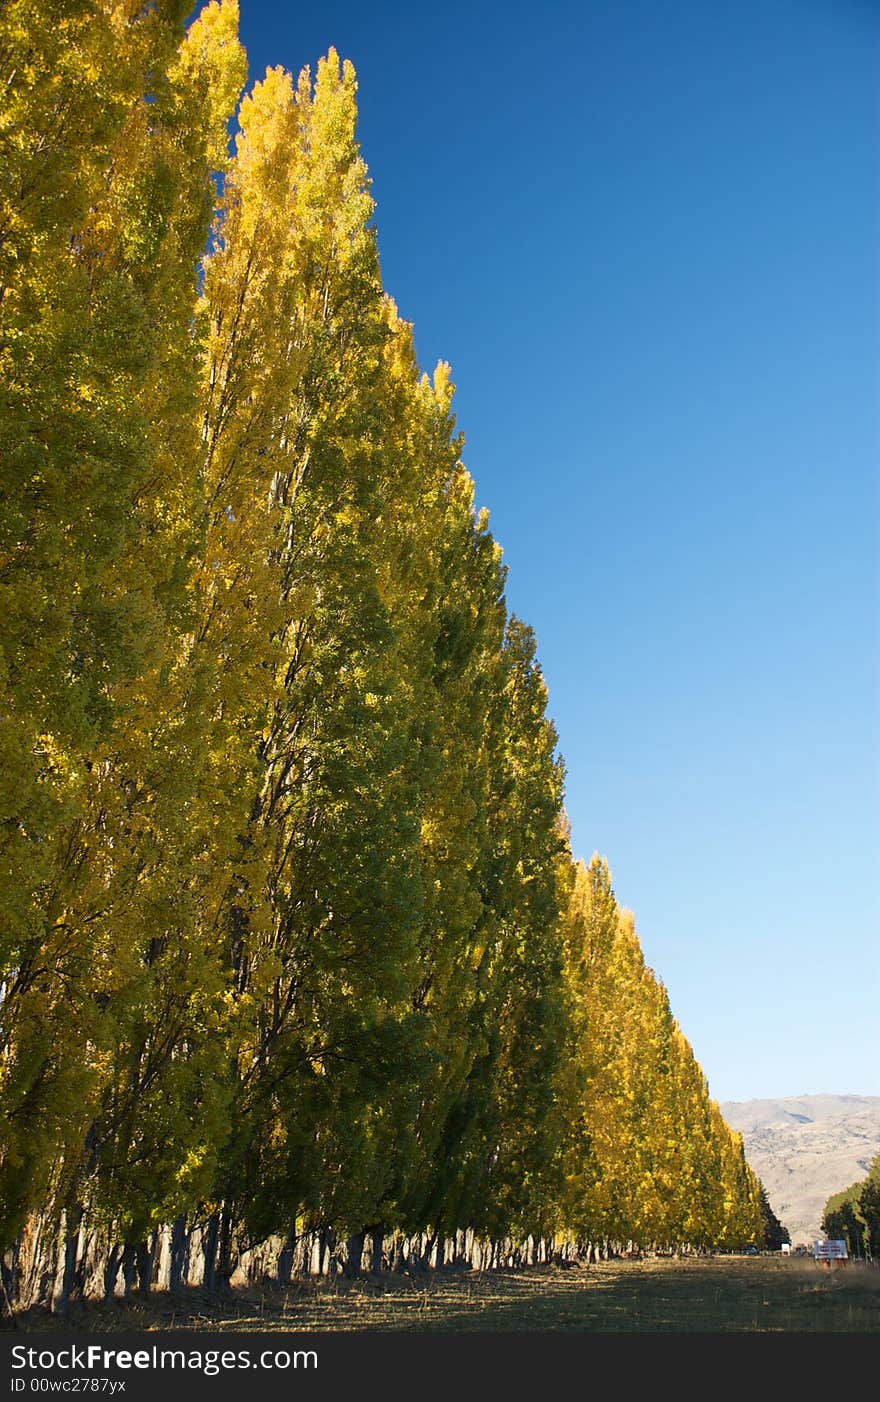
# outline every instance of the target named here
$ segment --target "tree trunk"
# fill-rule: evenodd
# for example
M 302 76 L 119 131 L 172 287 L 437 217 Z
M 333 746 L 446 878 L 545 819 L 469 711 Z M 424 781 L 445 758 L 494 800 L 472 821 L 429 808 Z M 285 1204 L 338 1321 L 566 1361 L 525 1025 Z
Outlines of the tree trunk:
M 133 1291 L 137 1265 L 137 1243 L 125 1242 L 122 1258 L 122 1269 L 124 1289 L 124 1300 L 129 1300 Z
M 182 1214 L 175 1218 L 172 1226 L 170 1248 L 169 1283 L 169 1290 L 173 1293 L 179 1292 L 185 1282 L 188 1250 L 188 1239 L 186 1229 L 186 1216 Z
M 14 1316 L 15 1282 L 15 1260 L 16 1252 L 14 1248 L 0 1257 L 0 1316 L 13 1320 Z
M 277 1282 L 282 1285 L 287 1285 L 290 1281 L 294 1258 L 295 1244 L 295 1233 L 289 1232 L 285 1240 L 278 1257 L 276 1272 Z
M 54 1268 L 48 1259 L 45 1244 L 45 1230 L 46 1224 L 43 1213 L 31 1215 L 19 1238 L 19 1255 L 16 1303 L 25 1309 L 36 1303 L 50 1303 L 54 1278 Z
M 145 1239 L 138 1242 L 135 1251 L 137 1277 L 140 1292 L 145 1298 L 149 1297 L 152 1280 L 153 1255 Z
M 396 1231 L 392 1239 L 389 1256 L 389 1268 L 392 1272 L 399 1273 L 403 1270 L 405 1262 L 404 1253 L 404 1238 L 402 1232 Z
M 23 1236 L 23 1230 L 18 1233 L 10 1250 L 5 1253 L 0 1264 L 0 1276 L 2 1280 L 3 1309 L 7 1310 L 10 1318 L 14 1318 L 14 1310 L 18 1300 L 21 1281 L 21 1259 Z
M 232 1257 L 233 1236 L 231 1215 L 228 1209 L 224 1207 L 221 1211 L 218 1239 L 217 1287 L 222 1290 L 228 1289 L 234 1269 Z
M 335 1245 L 335 1232 L 332 1227 L 326 1226 L 321 1229 L 319 1241 L 319 1275 L 324 1276 L 331 1274 L 331 1265 L 332 1255 Z
M 366 1234 L 365 1228 L 349 1236 L 347 1244 L 346 1277 L 354 1278 L 360 1275 Z
M 116 1282 L 119 1268 L 119 1245 L 114 1243 L 110 1251 L 104 1268 L 103 1279 L 103 1298 L 105 1304 L 110 1304 L 114 1298 Z
M 59 1269 L 56 1275 L 56 1285 L 52 1301 L 52 1313 L 66 1314 L 76 1285 L 76 1270 L 83 1208 L 78 1205 L 64 1212 L 62 1232 L 62 1243 L 59 1254 Z
M 207 1291 L 213 1293 L 216 1288 L 216 1258 L 220 1223 L 218 1214 L 212 1214 L 208 1220 L 205 1231 L 202 1247 L 204 1265 L 203 1274 L 203 1285 Z
M 429 1270 L 432 1264 L 432 1260 L 437 1239 L 437 1232 L 432 1233 L 428 1232 L 423 1235 L 421 1243 L 420 1259 L 419 1263 L 421 1268 L 425 1270 Z
M 373 1226 L 370 1233 L 372 1242 L 371 1261 L 371 1273 L 376 1276 L 382 1272 L 383 1262 L 383 1245 L 385 1228 L 383 1224 Z
M 306 1274 L 319 1276 L 321 1272 L 321 1241 L 319 1232 L 314 1230 L 309 1233 L 308 1242 L 309 1243 L 307 1257 Z

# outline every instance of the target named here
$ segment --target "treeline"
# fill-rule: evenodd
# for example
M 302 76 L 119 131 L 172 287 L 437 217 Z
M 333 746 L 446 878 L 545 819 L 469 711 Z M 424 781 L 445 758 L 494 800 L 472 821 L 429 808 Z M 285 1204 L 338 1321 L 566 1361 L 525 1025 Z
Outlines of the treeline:
M 600 861 L 573 861 L 563 806 L 563 773 L 532 632 L 505 609 L 505 568 L 460 456 L 447 366 L 420 373 L 410 331 L 381 286 L 368 177 L 355 140 L 355 75 L 333 52 L 297 81 L 275 68 L 239 102 L 247 73 L 232 0 L 208 5 L 186 30 L 181 0 L 9 0 L 0 13 L 0 446 L 4 471 L 0 525 L 0 1239 L 6 1305 L 195 1280 L 222 1286 L 237 1271 L 360 1268 L 366 1244 L 374 1263 L 526 1260 L 623 1244 L 713 1246 L 761 1238 L 759 1186 L 719 1112 Z
M 822 1230 L 829 1239 L 846 1241 L 849 1256 L 853 1258 L 880 1260 L 880 1153 L 871 1162 L 866 1176 L 828 1199 L 823 1210 Z

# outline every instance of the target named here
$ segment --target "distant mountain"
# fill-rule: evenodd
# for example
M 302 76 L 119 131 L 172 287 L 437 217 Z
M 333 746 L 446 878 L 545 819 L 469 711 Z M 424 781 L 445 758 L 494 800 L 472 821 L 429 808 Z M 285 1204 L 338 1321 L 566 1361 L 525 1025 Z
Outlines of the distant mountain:
M 721 1103 L 720 1108 L 728 1124 L 742 1134 L 747 1161 L 764 1185 L 771 1207 L 791 1235 L 792 1244 L 810 1243 L 821 1234 L 821 1218 L 826 1199 L 866 1175 L 870 1162 L 880 1151 L 880 1097 L 821 1095 Z

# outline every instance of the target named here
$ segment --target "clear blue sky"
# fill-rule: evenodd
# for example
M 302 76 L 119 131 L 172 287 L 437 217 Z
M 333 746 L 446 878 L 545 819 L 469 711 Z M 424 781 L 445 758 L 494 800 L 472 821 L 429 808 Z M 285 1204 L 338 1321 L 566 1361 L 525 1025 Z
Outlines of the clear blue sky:
M 334 45 L 358 69 L 361 146 L 371 172 L 384 283 L 414 327 L 422 366 L 451 361 L 466 461 L 509 565 L 508 605 L 534 627 L 567 769 L 567 805 L 578 855 L 606 854 L 619 901 L 634 910 L 646 958 L 667 986 L 673 1010 L 719 1100 L 822 1092 L 880 1094 L 880 539 L 880 252 L 880 7 L 871 0 L 553 0 L 542 3 L 294 3 L 240 0 L 252 80 L 274 63 L 297 71 Z

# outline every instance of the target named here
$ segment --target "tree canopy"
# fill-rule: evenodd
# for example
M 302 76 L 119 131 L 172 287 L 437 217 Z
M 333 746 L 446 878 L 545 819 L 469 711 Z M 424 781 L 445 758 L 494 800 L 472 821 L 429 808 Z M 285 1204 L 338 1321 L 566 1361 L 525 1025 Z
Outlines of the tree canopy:
M 533 632 L 507 610 L 503 559 L 460 453 L 449 366 L 421 372 L 408 326 L 381 284 L 368 174 L 356 141 L 356 74 L 333 50 L 297 77 L 273 67 L 247 91 L 235 0 L 211 0 L 189 24 L 180 0 L 9 0 L 0 13 L 0 433 L 4 487 L 0 512 L 0 1242 L 9 1297 L 40 1298 L 153 1280 L 223 1282 L 273 1241 L 280 1272 L 302 1241 L 341 1242 L 354 1269 L 368 1239 L 431 1257 L 506 1242 L 709 1247 L 762 1239 L 762 1194 L 641 951 L 632 915 L 618 907 L 604 859 L 575 860 L 564 809 L 564 772 Z

